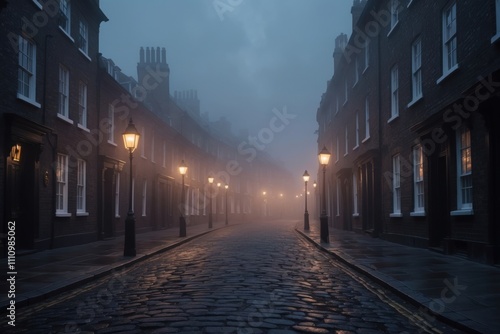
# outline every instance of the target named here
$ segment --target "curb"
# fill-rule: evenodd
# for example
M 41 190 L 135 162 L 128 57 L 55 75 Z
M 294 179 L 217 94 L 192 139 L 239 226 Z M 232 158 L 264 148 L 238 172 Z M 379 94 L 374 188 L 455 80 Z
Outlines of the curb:
M 321 251 L 331 256 L 352 269 L 368 277 L 385 288 L 386 288 L 404 300 L 421 309 L 425 314 L 457 329 L 468 333 L 481 334 L 482 332 L 476 329 L 470 327 L 456 320 L 454 320 L 440 313 L 437 313 L 431 310 L 428 306 L 433 300 L 423 296 L 420 300 L 410 294 L 403 291 L 404 285 L 399 282 L 400 287 L 397 287 L 387 281 L 393 281 L 394 283 L 398 282 L 392 279 L 387 279 L 385 275 L 381 273 L 371 271 L 354 264 L 344 257 L 334 252 L 329 250 L 314 240 L 304 232 L 295 227 L 295 231 L 306 240 Z

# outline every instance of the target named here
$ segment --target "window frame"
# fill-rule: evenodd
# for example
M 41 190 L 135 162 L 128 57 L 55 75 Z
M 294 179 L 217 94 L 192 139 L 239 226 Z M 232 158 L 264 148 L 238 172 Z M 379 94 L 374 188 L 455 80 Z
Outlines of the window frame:
M 85 82 L 81 81 L 79 83 L 79 100 L 78 121 L 78 125 L 83 128 L 86 129 L 88 128 L 87 115 L 88 117 L 88 86 Z
M 399 73 L 398 66 L 396 63 L 391 69 L 391 116 L 389 120 L 388 119 L 388 123 L 400 116 L 399 115 Z
M 87 168 L 86 161 L 78 158 L 77 163 L 77 181 L 76 204 L 76 209 L 77 215 L 88 214 L 86 210 L 86 196 Z
M 415 102 L 423 97 L 423 89 L 422 66 L 422 40 L 419 36 L 412 44 L 412 102 Z
M 86 55 L 88 56 L 89 44 L 89 26 L 87 21 L 82 17 L 79 22 L 78 43 L 78 49 Z M 82 48 L 82 46 L 83 42 L 84 44 Z
M 72 215 L 68 211 L 68 179 L 69 159 L 68 155 L 62 154 L 57 154 L 56 177 L 56 210 L 55 215 L 59 217 L 67 217 Z
M 401 158 L 400 154 L 395 154 L 392 159 L 393 170 L 392 195 L 393 199 L 392 208 L 392 212 L 391 217 L 401 217 Z
M 36 106 L 40 109 L 41 105 L 36 100 L 36 49 L 36 45 L 34 42 L 19 35 L 18 38 L 18 68 L 17 97 Z
M 414 213 L 425 213 L 425 196 L 424 169 L 423 152 L 423 148 L 420 144 L 413 147 L 412 151 L 413 155 L 413 176 L 414 198 Z
M 457 180 L 456 182 L 457 186 L 457 212 L 472 213 L 473 207 L 473 190 L 472 177 L 473 173 L 472 168 L 472 143 L 471 130 L 465 126 L 463 126 L 456 131 L 456 158 Z M 463 181 L 465 177 L 469 178 L 471 186 L 466 188 L 470 190 L 470 202 L 464 202 L 464 197 L 463 193 L 464 189 L 464 183 Z M 469 157 L 469 171 L 463 172 L 463 164 L 464 158 L 463 154 L 466 149 L 468 151 L 465 158 Z M 463 147 L 464 134 L 467 134 L 466 143 L 469 146 Z
M 367 141 L 370 137 L 370 122 L 369 103 L 369 96 L 365 97 L 365 137 L 362 142 L 363 142 Z
M 69 116 L 69 96 L 70 88 L 69 90 L 70 82 L 70 76 L 69 69 L 64 66 L 65 65 L 59 64 L 59 91 L 58 95 L 59 97 L 58 116 L 72 123 Z
M 443 76 L 445 76 L 453 71 L 458 65 L 458 49 L 457 26 L 457 5 L 456 0 L 449 3 L 444 9 L 442 15 L 442 58 Z M 448 23 L 448 13 L 450 13 L 451 18 L 451 22 Z M 450 61 L 449 57 L 450 53 L 454 55 Z M 449 24 L 453 26 L 449 29 L 448 28 Z M 448 36 L 449 30 L 451 31 L 450 36 Z M 449 51 L 450 47 L 452 52 Z
M 114 134 L 115 130 L 115 126 L 114 113 L 115 113 L 114 106 L 113 104 L 108 104 L 108 140 L 107 138 L 108 143 L 116 146 L 115 138 Z
M 59 27 L 69 36 L 71 36 L 71 1 L 69 0 L 59 0 Z M 61 23 L 64 18 L 65 26 L 62 26 Z

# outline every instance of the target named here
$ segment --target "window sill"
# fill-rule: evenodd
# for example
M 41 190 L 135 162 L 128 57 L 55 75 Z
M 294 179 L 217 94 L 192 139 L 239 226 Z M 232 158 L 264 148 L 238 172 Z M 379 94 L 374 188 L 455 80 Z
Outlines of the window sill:
M 436 82 L 436 84 L 440 85 L 439 84 L 453 73 L 459 69 L 459 67 L 457 63 L 455 66 L 454 66 L 441 76 Z
M 92 60 L 85 51 L 79 48 L 80 49 L 78 49 L 83 56 L 89 61 L 92 62 Z
M 388 33 L 387 36 L 388 38 L 398 26 L 399 24 L 399 19 L 394 25 Z
M 74 37 L 71 37 L 70 33 L 65 30 L 60 26 L 58 26 L 59 30 L 68 38 L 74 43 L 75 42 L 73 38 Z
M 450 214 L 450 216 L 472 216 L 474 214 L 472 209 L 461 209 L 459 210 L 451 211 Z
M 423 95 L 420 96 L 415 99 L 413 99 L 409 104 L 408 102 L 407 108 L 410 108 L 418 102 L 422 100 L 423 99 Z
M 355 145 L 357 146 L 353 147 L 353 151 L 359 148 L 359 145 Z
M 358 213 L 354 213 L 353 212 L 352 217 L 357 218 L 361 215 Z
M 79 122 L 77 126 L 77 127 L 82 130 L 86 132 L 90 133 L 90 129 L 89 129 L 83 125 L 82 126 Z
M 407 6 L 408 9 L 410 6 L 411 5 L 415 2 L 412 0 L 410 0 Z
M 370 66 L 366 66 L 362 72 L 362 75 L 364 75 L 367 71 L 369 67 Z
M 389 216 L 391 218 L 401 218 L 403 217 L 402 213 L 390 213 Z
M 76 215 L 78 217 L 84 217 L 89 216 L 89 213 L 87 212 L 77 212 Z
M 72 215 L 71 213 L 67 213 L 59 212 L 61 213 L 56 213 L 55 216 L 58 217 L 71 217 Z
M 33 0 L 32 2 L 41 10 L 43 10 L 43 7 L 41 3 L 37 0 Z
M 399 114 L 397 115 L 395 115 L 390 118 L 387 122 L 388 124 L 399 118 Z
M 415 217 L 425 217 L 426 215 L 425 211 L 419 211 L 415 212 L 411 212 L 410 215 L 410 216 Z
M 70 124 L 74 124 L 73 120 L 72 120 L 65 116 L 58 113 L 57 116 L 60 119 Z
M 369 136 L 367 137 L 365 137 L 362 141 L 362 143 L 364 143 L 368 141 L 371 137 Z
M 108 144 L 112 145 L 113 146 L 117 147 L 117 144 L 113 141 L 108 140 L 108 142 L 107 140 Z
M 17 93 L 17 98 L 38 108 L 41 108 L 41 104 L 37 102 L 34 99 L 30 99 L 21 94 Z
M 500 31 L 496 33 L 491 39 L 491 44 L 495 44 L 496 42 L 500 41 Z
M 348 154 L 349 153 L 346 153 L 342 156 L 346 157 Z
M 115 219 L 116 218 L 118 219 L 122 217 L 119 215 L 115 215 Z

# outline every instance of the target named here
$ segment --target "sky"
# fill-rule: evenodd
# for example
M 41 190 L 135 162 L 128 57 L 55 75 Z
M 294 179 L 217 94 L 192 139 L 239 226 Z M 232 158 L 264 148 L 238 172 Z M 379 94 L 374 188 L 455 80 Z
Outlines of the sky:
M 99 5 L 110 21 L 100 24 L 100 52 L 107 58 L 111 58 L 124 73 L 137 78 L 137 66 L 140 47 L 165 47 L 170 71 L 170 92 L 194 89 L 198 91 L 201 113 L 208 113 L 211 122 L 225 116 L 231 123 L 234 134 L 242 129 L 248 129 L 249 135 L 259 138 L 260 147 L 274 157 L 296 176 L 298 187 L 302 182 L 302 175 L 306 168 L 314 181 L 318 166 L 317 153 L 316 112 L 328 81 L 333 75 L 333 54 L 335 38 L 341 33 L 349 34 L 352 26 L 351 12 L 352 0 L 107 0 L 101 0 Z M 285 121 L 273 121 L 277 114 L 285 115 Z

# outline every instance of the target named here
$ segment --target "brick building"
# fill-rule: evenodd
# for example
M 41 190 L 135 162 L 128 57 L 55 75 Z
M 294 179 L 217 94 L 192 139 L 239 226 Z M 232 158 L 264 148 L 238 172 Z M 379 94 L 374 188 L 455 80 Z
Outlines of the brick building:
M 428 247 L 448 253 L 461 253 L 479 261 L 493 263 L 499 261 L 500 232 L 497 214 L 494 209 L 500 204 L 499 179 L 495 172 L 499 167 L 499 148 L 498 123 L 492 115 L 499 99 L 500 59 L 500 2 L 492 0 L 479 3 L 459 0 L 430 2 L 413 0 L 357 1 L 353 5 L 353 30 L 349 39 L 344 35 L 337 37 L 334 55 L 335 72 L 322 98 L 317 117 L 319 126 L 318 147 L 327 146 L 333 155 L 328 171 L 330 222 L 336 227 L 368 232 L 385 239 L 419 247 Z
M 277 188 L 285 187 L 290 176 L 266 155 L 259 155 L 250 166 L 238 149 L 242 139 L 230 134 L 212 130 L 213 124 L 199 114 L 199 103 L 179 105 L 170 94 L 169 73 L 165 49 L 149 48 L 139 50 L 138 80 L 121 72 L 113 62 L 99 54 L 99 26 L 108 19 L 100 9 L 98 0 L 74 1 L 24 0 L 6 2 L 0 12 L 0 71 L 3 75 L 0 79 L 0 145 L 4 151 L 0 158 L 0 216 L 3 236 L 7 231 L 8 221 L 16 221 L 16 249 L 40 249 L 73 245 L 123 234 L 130 187 L 133 191 L 133 204 L 138 232 L 178 226 L 181 209 L 181 178 L 177 169 L 183 159 L 187 163 L 185 213 L 189 224 L 208 222 L 207 177 L 212 174 L 221 182 L 227 182 L 228 211 L 231 221 L 256 218 L 255 196 L 260 193 L 260 183 L 271 184 Z M 141 134 L 140 145 L 134 153 L 132 185 L 129 181 L 129 155 L 123 146 L 122 135 L 131 117 Z M 214 204 L 214 212 L 225 213 L 225 191 L 219 191 Z M 267 170 L 266 178 L 257 178 L 255 171 Z

